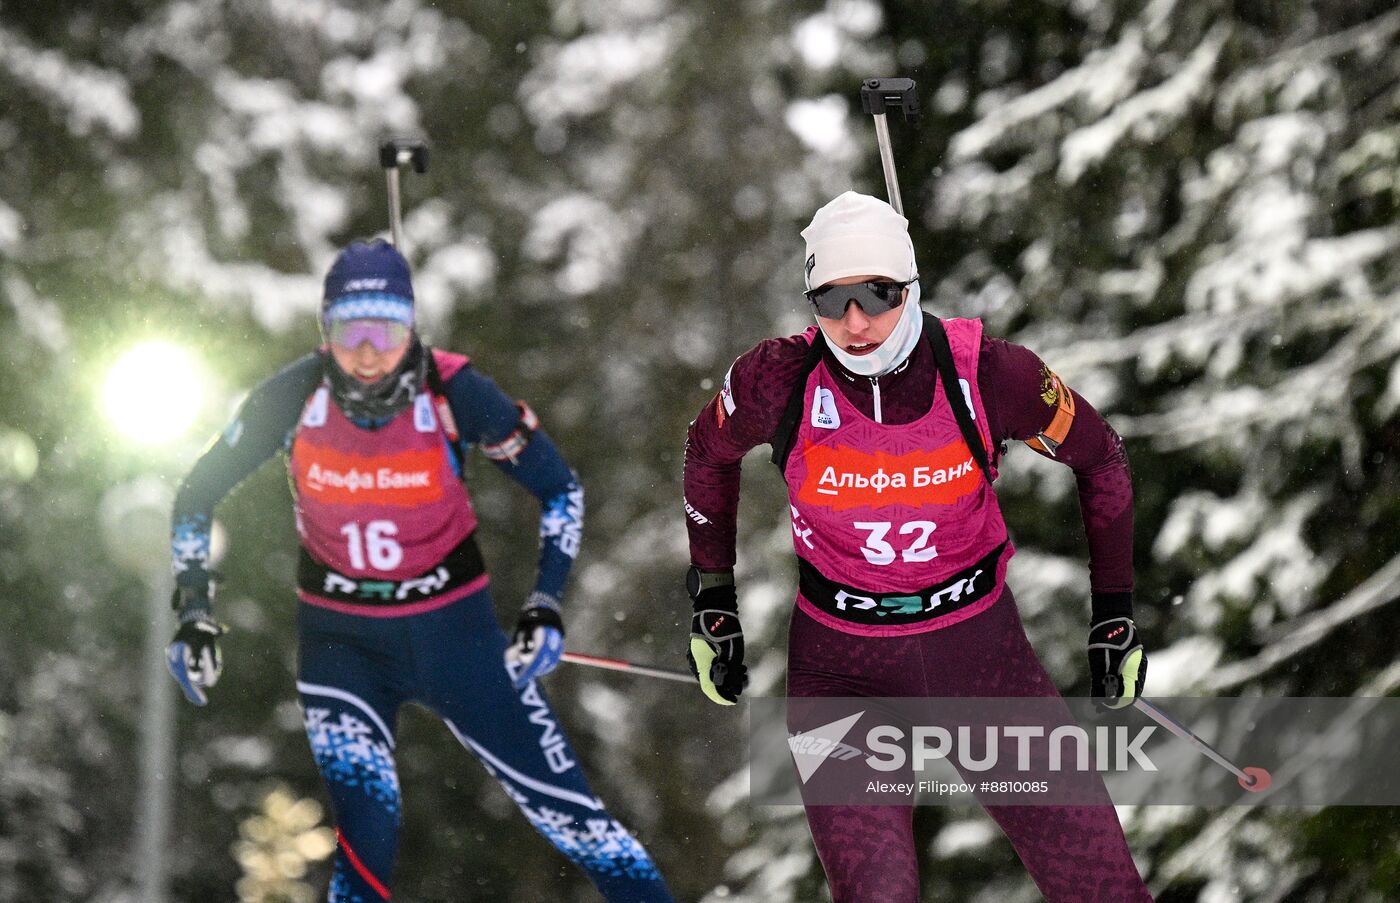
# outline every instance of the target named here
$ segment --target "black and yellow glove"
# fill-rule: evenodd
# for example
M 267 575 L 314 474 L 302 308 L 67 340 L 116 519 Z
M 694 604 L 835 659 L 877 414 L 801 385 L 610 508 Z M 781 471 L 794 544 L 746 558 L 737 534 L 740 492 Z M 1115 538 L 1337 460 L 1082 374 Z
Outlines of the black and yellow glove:
M 734 705 L 746 687 L 748 680 L 744 657 L 744 639 L 737 612 L 737 598 L 732 571 L 716 572 L 703 572 L 692 566 L 686 576 L 687 591 L 692 600 L 693 612 L 690 640 L 686 656 L 691 671 L 696 676 L 705 695 L 718 705 Z
M 1108 709 L 1121 709 L 1133 704 L 1142 692 L 1147 666 L 1147 660 L 1133 620 L 1128 617 L 1117 617 L 1095 623 L 1090 630 L 1087 646 L 1091 678 L 1091 695 L 1098 707 Z

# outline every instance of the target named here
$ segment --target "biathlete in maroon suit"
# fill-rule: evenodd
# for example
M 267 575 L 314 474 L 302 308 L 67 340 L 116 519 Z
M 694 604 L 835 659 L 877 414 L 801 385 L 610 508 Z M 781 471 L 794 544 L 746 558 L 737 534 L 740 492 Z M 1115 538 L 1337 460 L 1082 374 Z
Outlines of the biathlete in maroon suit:
M 769 443 L 786 482 L 800 584 L 790 626 L 788 690 L 792 697 L 1059 697 L 1028 641 L 1004 576 L 1013 548 L 992 485 L 1004 442 L 1019 439 L 1075 470 L 1089 546 L 1092 614 L 1089 647 L 1093 694 L 1106 708 L 1128 706 L 1141 690 L 1146 663 L 1131 617 L 1132 490 L 1122 442 L 1086 400 L 1071 391 L 1028 349 L 984 336 L 980 320 L 938 320 L 920 311 L 917 272 L 905 219 L 878 199 L 847 192 L 819 210 L 806 231 L 808 288 L 818 325 L 797 336 L 766 340 L 734 362 L 717 395 L 690 426 L 685 459 L 685 500 L 693 564 L 686 582 L 694 607 L 689 655 L 706 696 L 733 705 L 747 683 L 733 574 L 741 457 L 756 446 Z M 1150 901 L 1112 806 L 999 805 L 989 808 L 1043 894 L 1054 903 Z M 893 903 L 920 899 L 911 806 L 807 806 L 808 822 L 835 900 Z
M 169 668 L 191 702 L 203 705 L 221 667 L 209 589 L 210 523 L 215 504 L 278 450 L 287 453 L 301 546 L 297 577 L 299 644 L 297 685 L 311 748 L 333 803 L 338 841 L 328 899 L 334 903 L 389 900 L 402 801 L 394 759 L 396 714 L 403 703 L 414 700 L 435 712 L 496 779 L 534 827 L 580 867 L 609 901 L 672 901 L 650 856 L 593 794 L 538 682 L 559 662 L 564 639 L 559 599 L 580 542 L 584 492 L 527 405 L 513 403 L 463 356 L 426 348 L 415 335 L 409 266 L 393 247 L 378 241 L 351 244 L 327 275 L 321 318 L 328 346 L 294 363 L 255 388 L 232 423 L 197 461 L 177 496 L 172 537 L 180 627 L 168 651 Z M 462 475 L 462 460 L 473 444 L 543 505 L 538 578 L 509 639 L 496 622 L 486 569 L 475 540 L 477 521 Z
M 950 404 L 935 404 L 914 420 L 895 426 L 872 419 L 843 393 L 833 369 L 818 361 L 802 382 L 803 409 L 783 471 L 789 490 L 794 540 L 800 567 L 798 609 L 826 627 L 863 636 L 903 636 L 948 627 L 986 610 L 1000 596 L 1011 547 L 995 494 L 963 437 Z M 943 321 L 955 364 L 975 382 L 982 325 L 976 320 Z M 977 424 L 987 422 L 979 393 L 969 389 Z M 809 343 L 819 342 L 815 325 L 801 336 Z M 928 588 L 917 595 L 906 594 L 910 588 Z M 825 575 L 840 575 L 839 583 Z

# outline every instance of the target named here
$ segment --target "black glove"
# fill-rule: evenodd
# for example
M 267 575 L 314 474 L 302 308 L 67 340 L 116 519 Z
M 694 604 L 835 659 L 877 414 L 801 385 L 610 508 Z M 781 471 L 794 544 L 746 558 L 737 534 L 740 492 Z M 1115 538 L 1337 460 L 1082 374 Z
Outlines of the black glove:
M 520 689 L 536 678 L 550 673 L 557 667 L 564 649 L 564 631 L 558 599 L 536 590 L 521 609 L 512 637 L 512 642 L 505 652 L 505 660 L 515 686 Z
M 1087 645 L 1091 679 L 1091 695 L 1100 709 L 1120 709 L 1131 705 L 1142 692 L 1147 666 L 1147 660 L 1133 620 L 1128 617 L 1118 617 L 1098 622 L 1091 627 Z
M 222 672 L 222 659 L 217 638 L 227 631 L 225 627 L 214 620 L 207 610 L 195 609 L 183 616 L 179 627 L 167 649 L 167 666 L 190 703 L 201 706 L 207 703 L 206 689 L 216 684 Z
M 686 656 L 691 671 L 696 676 L 705 695 L 717 704 L 733 706 L 749 682 L 744 662 L 744 644 L 742 630 L 737 613 L 737 598 L 732 572 L 703 572 L 692 566 L 687 575 L 687 590 L 692 599 L 693 611 L 690 641 Z
M 207 703 L 206 689 L 216 684 L 222 672 L 222 658 L 217 639 L 228 630 L 212 616 L 212 600 L 215 584 L 221 577 L 216 573 L 207 572 L 200 568 L 190 568 L 178 574 L 170 605 L 178 612 L 179 626 L 167 650 L 167 667 L 191 704 L 202 706 Z

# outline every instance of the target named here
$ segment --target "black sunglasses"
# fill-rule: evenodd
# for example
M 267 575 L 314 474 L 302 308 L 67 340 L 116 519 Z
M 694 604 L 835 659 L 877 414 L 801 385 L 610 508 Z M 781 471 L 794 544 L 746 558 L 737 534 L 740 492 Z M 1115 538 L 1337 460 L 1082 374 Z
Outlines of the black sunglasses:
M 873 281 L 844 285 L 827 285 L 804 293 L 819 316 L 830 319 L 839 319 L 843 317 L 850 302 L 856 302 L 867 316 L 874 316 L 885 313 L 899 306 L 902 301 L 904 289 L 918 280 L 916 278 L 903 282 Z

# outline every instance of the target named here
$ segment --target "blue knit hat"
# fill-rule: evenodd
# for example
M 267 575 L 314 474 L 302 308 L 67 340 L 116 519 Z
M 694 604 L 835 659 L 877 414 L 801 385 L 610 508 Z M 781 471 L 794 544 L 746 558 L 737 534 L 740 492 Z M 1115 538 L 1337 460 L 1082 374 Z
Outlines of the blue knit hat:
M 411 327 L 414 323 L 414 303 L 409 266 L 404 258 L 392 245 L 381 239 L 353 242 L 338 255 L 325 278 L 321 315 L 322 324 L 337 320 L 372 318 L 393 320 Z

